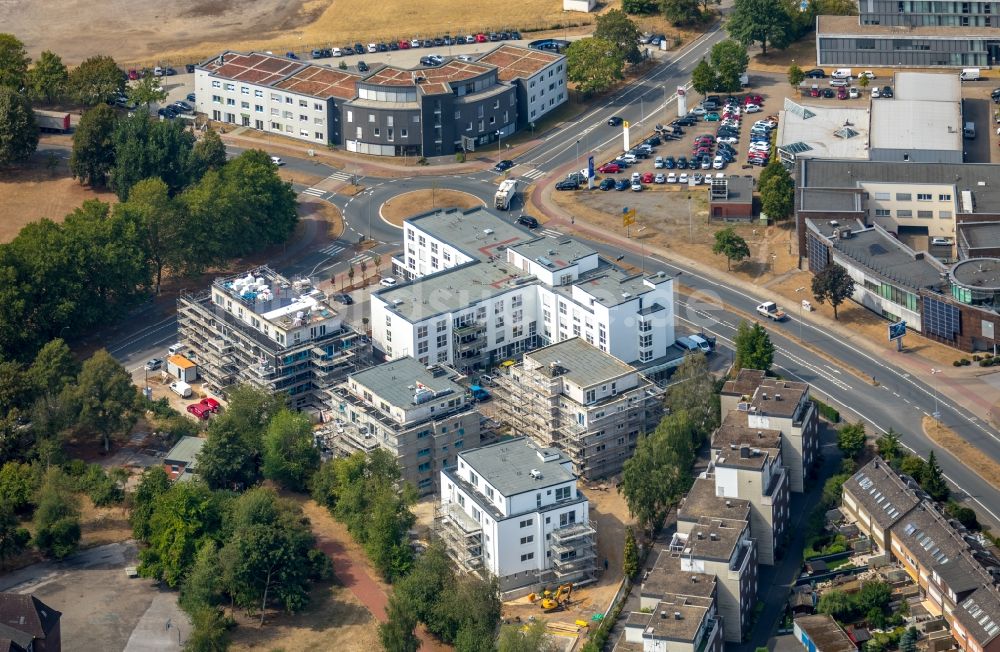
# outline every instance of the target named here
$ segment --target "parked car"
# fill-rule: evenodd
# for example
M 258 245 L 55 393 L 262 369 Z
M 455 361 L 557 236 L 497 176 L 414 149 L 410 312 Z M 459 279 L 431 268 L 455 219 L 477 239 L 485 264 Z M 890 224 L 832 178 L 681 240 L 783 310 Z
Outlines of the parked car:
M 201 420 L 208 420 L 210 416 L 211 411 L 203 405 L 199 403 L 187 405 L 187 411 L 198 419 Z
M 952 239 L 947 237 L 934 237 L 930 239 L 930 244 L 934 246 L 951 246 L 953 243 Z
M 555 188 L 556 190 L 561 191 L 578 190 L 580 186 L 579 182 L 575 179 L 566 179 L 556 183 Z
M 674 169 L 676 165 L 676 162 L 673 156 L 668 156 L 663 159 L 665 169 Z
M 368 72 L 370 69 L 368 65 L 363 61 L 359 60 L 357 63 L 357 67 L 360 73 L 361 72 Z
M 677 182 L 677 177 L 676 173 L 672 172 L 670 172 L 669 174 L 668 172 L 666 179 L 666 183 L 671 184 L 676 184 Z
M 160 368 L 163 364 L 163 360 L 159 358 L 150 358 L 146 363 L 144 368 L 148 371 L 154 371 Z
M 186 96 L 186 100 L 189 102 L 194 102 L 196 101 L 196 97 L 195 93 L 190 93 Z
M 181 111 L 181 112 L 188 113 L 192 112 L 193 107 L 185 101 L 180 100 L 175 102 L 171 105 Z
M 194 73 L 195 72 L 196 64 L 192 63 L 187 63 L 189 64 L 185 64 L 185 69 L 188 74 Z
M 645 172 L 641 177 L 641 182 L 646 184 L 653 183 L 654 178 L 654 174 L 651 172 Z
M 530 216 L 526 216 L 522 215 L 517 218 L 516 223 L 525 226 L 530 229 L 534 229 L 538 228 L 539 224 L 536 218 Z
M 893 98 L 893 92 L 890 86 L 883 86 L 881 93 L 881 98 Z
M 850 79 L 846 78 L 839 78 L 835 79 L 830 79 L 830 87 L 847 87 L 850 83 Z
M 496 172 L 503 172 L 515 166 L 512 160 L 505 159 L 500 161 L 492 168 Z
M 822 97 L 828 99 L 833 99 L 836 95 L 835 91 L 831 88 L 827 88 L 822 91 Z
M 871 92 L 871 98 L 875 99 L 880 97 L 880 90 L 878 87 L 874 87 Z
M 818 79 L 827 77 L 824 70 L 819 68 L 815 68 L 809 70 L 805 72 L 805 77 L 808 78 Z
M 815 98 L 817 98 L 821 96 L 821 92 L 819 88 L 817 86 L 813 86 L 809 91 L 809 96 Z
M 616 183 L 615 179 L 610 177 L 605 177 L 600 183 L 598 187 L 602 191 L 609 191 L 614 189 Z
M 688 174 L 686 173 L 681 173 L 678 178 L 678 184 L 688 184 L 689 180 Z
M 719 114 L 713 111 L 705 114 L 705 120 L 711 122 L 715 121 L 719 121 L 721 118 Z
M 615 190 L 618 191 L 624 191 L 629 189 L 630 185 L 629 180 L 625 179 L 620 179 L 616 181 Z
M 641 182 L 634 182 L 632 183 L 631 184 L 631 190 L 634 192 L 640 192 L 644 189 Z
M 754 113 L 762 111 L 760 105 L 754 104 L 749 104 L 745 106 L 745 113 Z
M 858 75 L 858 79 L 865 78 L 872 80 L 876 79 L 876 75 L 871 71 L 863 71 Z
M 720 170 L 724 168 L 726 164 L 726 162 L 722 156 L 717 155 L 714 159 L 712 165 L 713 169 L 718 169 Z
M 354 52 L 357 54 L 364 54 L 365 50 L 364 46 L 360 43 L 355 43 L 353 47 Z
M 221 408 L 221 404 L 215 399 L 210 397 L 204 397 L 199 403 L 207 409 L 214 413 L 218 413 Z
M 178 113 L 173 107 L 168 106 L 158 109 L 157 115 L 165 119 L 172 119 L 177 117 Z
M 397 284 L 397 280 L 394 277 L 389 276 L 383 277 L 380 281 L 380 285 L 384 287 L 392 287 Z
M 685 156 L 680 156 L 677 158 L 676 165 L 677 169 L 686 169 L 688 166 L 688 162 Z
M 848 94 L 850 99 L 858 99 L 860 96 L 860 90 L 854 87 L 851 87 Z
M 666 182 L 666 176 L 662 173 L 657 173 L 654 177 L 653 182 L 657 184 L 665 184 Z
M 654 161 L 654 169 L 662 169 L 664 166 L 664 161 L 662 156 L 657 156 L 655 160 Z
M 277 156 L 270 156 L 270 159 L 273 164 L 280 167 L 285 165 L 284 161 L 279 157 Z

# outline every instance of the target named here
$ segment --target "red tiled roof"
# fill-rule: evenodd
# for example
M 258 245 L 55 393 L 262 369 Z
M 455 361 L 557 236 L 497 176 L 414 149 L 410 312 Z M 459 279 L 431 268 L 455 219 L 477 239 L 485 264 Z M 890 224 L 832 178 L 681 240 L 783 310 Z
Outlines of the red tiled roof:
M 346 100 L 353 99 L 356 95 L 355 83 L 361 78 L 358 74 L 316 65 L 309 65 L 296 72 L 290 77 L 274 84 L 274 87 L 291 92 L 320 98 L 335 97 Z
M 487 63 L 499 68 L 499 79 L 506 81 L 517 78 L 524 78 L 529 77 L 550 64 L 563 58 L 559 55 L 547 52 L 504 44 L 479 59 L 480 63 Z
M 227 79 L 260 85 L 269 86 L 304 66 L 302 63 L 276 56 L 258 53 L 242 54 L 243 53 L 226 52 L 216 58 L 205 63 L 201 67 L 212 72 L 217 76 Z

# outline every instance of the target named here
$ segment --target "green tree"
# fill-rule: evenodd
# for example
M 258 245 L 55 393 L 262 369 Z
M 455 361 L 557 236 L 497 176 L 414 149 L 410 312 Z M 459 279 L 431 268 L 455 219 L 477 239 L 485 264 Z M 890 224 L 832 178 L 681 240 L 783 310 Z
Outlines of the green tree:
M 789 67 L 787 77 L 790 85 L 797 88 L 805 78 L 805 73 L 794 61 Z
M 10 33 L 0 33 L 0 85 L 19 93 L 26 85 L 28 76 L 28 67 L 31 61 L 22 42 Z
M 821 496 L 821 504 L 826 509 L 831 509 L 840 505 L 842 496 L 842 486 L 850 479 L 850 475 L 841 473 L 834 475 L 827 479 L 824 485 Z
M 160 292 L 163 270 L 168 267 L 179 271 L 183 265 L 184 242 L 186 238 L 185 228 L 187 224 L 180 210 L 179 202 L 171 197 L 167 185 L 160 179 L 155 177 L 139 181 L 130 191 L 128 201 L 115 208 L 130 215 L 139 228 L 147 255 L 152 268 L 156 294 Z
M 746 240 L 736 233 L 732 227 L 728 227 L 715 233 L 714 237 L 715 241 L 712 250 L 715 255 L 725 255 L 727 259 L 727 270 L 731 270 L 731 262 L 734 260 L 740 262 L 750 256 L 750 250 Z
M 776 176 L 790 176 L 783 163 L 776 157 L 771 160 L 769 164 L 763 168 L 760 175 L 757 183 L 758 187 L 762 187 L 772 178 Z
M 978 520 L 976 513 L 973 509 L 961 505 L 953 500 L 950 500 L 945 507 L 946 513 L 952 518 L 956 519 L 965 527 L 970 530 L 980 530 L 981 526 Z
M 904 631 L 900 639 L 899 646 L 900 652 L 916 652 L 917 646 L 917 641 L 919 637 L 918 631 L 915 627 L 911 626 Z
M 49 51 L 43 51 L 38 60 L 28 73 L 27 82 L 29 96 L 34 100 L 45 102 L 51 102 L 63 96 L 66 90 L 68 79 L 67 69 L 59 56 Z
M 21 526 L 17 517 L 13 511 L 8 505 L 0 504 L 0 569 L 4 568 L 8 560 L 24 552 L 31 539 L 30 532 Z
M 78 67 L 70 71 L 68 81 L 68 87 L 70 92 L 76 100 L 83 104 L 93 106 L 110 100 L 124 92 L 126 84 L 126 75 L 118 66 L 112 57 L 102 55 L 97 55 L 84 60 Z
M 11 461 L 4 463 L 0 469 L 0 508 L 6 508 L 16 515 L 28 513 L 33 503 L 38 487 L 40 478 L 36 468 L 29 464 L 20 462 Z
M 74 382 L 80 370 L 80 366 L 64 340 L 57 338 L 45 344 L 39 351 L 27 372 L 28 377 L 39 393 L 57 395 L 67 386 Z
M 569 81 L 575 83 L 579 91 L 587 95 L 604 92 L 611 88 L 615 83 L 624 79 L 623 67 L 624 59 L 611 42 L 596 38 L 584 38 L 572 42 L 566 51 L 567 77 Z
M 625 61 L 635 64 L 642 60 L 642 55 L 639 50 L 638 45 L 641 34 L 636 24 L 621 10 L 613 9 L 597 17 L 593 36 L 597 39 L 601 39 L 611 43 Z
M 699 94 L 706 95 L 716 89 L 717 83 L 715 72 L 710 63 L 703 57 L 692 71 L 692 88 Z
M 859 12 L 858 3 L 853 0 L 815 0 L 812 4 L 815 10 L 815 15 L 828 15 L 849 16 L 858 15 Z
M 213 129 L 207 129 L 193 147 L 189 161 L 189 170 L 188 177 L 193 181 L 200 180 L 208 170 L 220 171 L 227 161 L 227 156 L 225 146 L 218 132 Z
M 902 451 L 899 436 L 891 427 L 887 432 L 879 437 L 876 441 L 876 450 L 881 457 L 890 463 L 896 461 Z
M 214 495 L 202 481 L 175 483 L 165 492 L 155 498 L 148 524 L 147 547 L 140 552 L 140 574 L 163 581 L 173 589 L 179 586 L 193 564 L 197 553 L 206 541 L 212 540 L 218 535 L 222 521 L 222 511 L 221 498 Z
M 857 612 L 866 614 L 874 609 L 882 613 L 888 608 L 892 595 L 892 588 L 888 583 L 881 581 L 875 580 L 863 582 L 861 589 L 853 596 L 854 607 Z
M 75 396 L 79 406 L 77 428 L 99 438 L 105 451 L 110 450 L 112 440 L 128 433 L 136 422 L 139 397 L 131 376 L 106 350 L 102 349 L 94 353 L 82 366 L 77 382 Z
M 858 80 L 857 82 L 859 86 L 863 89 L 864 89 L 868 87 L 870 82 L 867 76 L 861 76 Z
M 661 9 L 665 18 L 675 26 L 686 25 L 695 23 L 701 18 L 701 14 L 699 4 L 699 0 L 661 0 Z
M 926 468 L 920 483 L 923 489 L 936 501 L 942 502 L 948 499 L 950 494 L 950 490 L 936 459 L 935 450 L 931 450 L 927 460 Z
M 260 478 L 260 465 L 264 433 L 273 416 L 284 408 L 284 399 L 280 396 L 274 396 L 250 386 L 242 385 L 231 391 L 228 409 L 209 424 L 207 441 L 199 454 L 199 475 L 214 489 L 242 489 L 256 484 Z
M 111 187 L 122 201 L 126 201 L 133 186 L 141 180 L 157 176 L 165 182 L 173 195 L 188 185 L 189 160 L 195 139 L 180 121 L 153 121 L 147 113 L 137 111 L 132 116 L 119 121 L 113 137 L 115 156 L 115 164 L 110 173 Z
M 634 577 L 638 571 L 638 551 L 634 533 L 631 527 L 627 527 L 623 554 L 623 572 L 626 577 Z
M 726 23 L 727 30 L 733 38 L 748 47 L 756 43 L 761 44 L 762 54 L 766 56 L 768 45 L 782 50 L 790 43 L 792 27 L 789 16 L 780 0 L 735 0 L 733 10 Z
M 500 634 L 497 643 L 497 652 L 555 652 L 562 648 L 555 643 L 547 632 L 545 621 L 536 619 L 525 626 L 518 624 L 505 625 L 501 627 Z
M 794 181 L 785 170 L 784 174 L 778 173 L 768 178 L 765 183 L 760 184 L 761 211 L 770 219 L 776 221 L 782 221 L 789 218 L 794 213 L 794 196 L 795 186 Z
M 387 620 L 379 625 L 378 629 L 379 639 L 384 650 L 390 650 L 394 652 L 416 652 L 421 643 L 415 632 L 417 620 L 411 605 L 406 604 L 395 595 L 390 595 L 386 608 Z
M 304 491 L 320 462 L 319 452 L 314 443 L 311 423 L 307 415 L 286 410 L 282 410 L 271 419 L 263 439 L 263 462 L 262 467 L 264 476 L 277 482 L 288 489 L 299 492 Z
M 192 614 L 192 623 L 193 629 L 184 646 L 185 652 L 224 652 L 229 649 L 228 630 L 231 626 L 220 609 L 213 607 L 202 607 Z
M 853 610 L 853 605 L 850 597 L 843 591 L 839 589 L 829 589 L 822 594 L 818 603 L 817 608 L 819 613 L 830 615 L 839 620 L 849 617 Z
M 709 60 L 712 67 L 715 72 L 716 82 L 716 90 L 723 92 L 739 92 L 742 87 L 740 80 L 741 75 L 746 72 L 749 62 L 749 56 L 745 45 L 733 39 L 727 39 L 717 43 L 712 47 Z
M 926 462 L 918 456 L 914 455 L 903 455 L 899 462 L 899 472 L 908 475 L 921 484 L 926 473 L 927 466 Z
M 756 369 L 768 371 L 773 363 L 775 349 L 766 330 L 758 323 L 751 324 L 745 320 L 740 322 L 734 340 L 735 355 L 734 366 L 734 371 L 741 369 Z
M 838 306 L 853 295 L 855 288 L 855 282 L 843 267 L 833 263 L 814 276 L 811 283 L 811 289 L 815 299 L 820 303 L 828 302 L 833 307 L 835 319 L 838 318 Z
M 865 427 L 862 421 L 844 426 L 838 431 L 837 440 L 837 445 L 846 459 L 854 459 L 864 450 L 866 439 Z
M 147 541 L 151 535 L 150 522 L 158 498 L 169 490 L 171 485 L 168 477 L 162 466 L 151 466 L 144 471 L 135 490 L 130 496 L 130 523 L 133 529 L 133 536 L 140 541 Z
M 27 409 L 36 395 L 36 390 L 30 378 L 23 365 L 14 361 L 2 361 L 0 365 L 0 414 L 5 414 L 14 410 L 22 411 Z
M 0 86 L 0 168 L 24 161 L 34 153 L 37 147 L 38 139 L 38 128 L 36 124 L 34 114 L 25 97 L 19 92 L 5 86 Z
M 706 356 L 702 353 L 688 354 L 674 372 L 666 394 L 664 403 L 670 412 L 685 412 L 693 428 L 691 435 L 692 446 L 696 448 L 700 447 L 705 438 L 718 427 L 720 420 L 720 404 L 714 380 L 709 369 Z
M 639 15 L 647 15 L 653 13 L 657 10 L 657 4 L 656 0 L 622 0 L 622 11 L 628 14 Z
M 73 145 L 69 166 L 74 178 L 79 179 L 83 183 L 96 187 L 106 186 L 115 161 L 115 151 L 113 137 L 117 126 L 118 116 L 112 107 L 102 103 L 86 111 L 81 118 L 73 135 Z
M 51 468 L 46 473 L 36 499 L 37 506 L 34 518 L 35 535 L 34 540 L 35 545 L 42 553 L 61 560 L 76 550 L 80 539 L 79 508 L 77 500 L 73 494 L 68 480 L 59 468 Z
M 161 103 L 166 100 L 168 93 L 162 86 L 158 77 L 151 75 L 147 75 L 139 80 L 134 84 L 127 87 L 126 94 L 130 102 L 148 110 L 151 105 L 155 103 Z

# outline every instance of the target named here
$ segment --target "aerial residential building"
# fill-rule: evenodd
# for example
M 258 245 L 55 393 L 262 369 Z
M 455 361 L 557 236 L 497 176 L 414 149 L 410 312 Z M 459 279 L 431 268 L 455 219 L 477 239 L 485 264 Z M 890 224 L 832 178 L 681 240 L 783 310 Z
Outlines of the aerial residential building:
M 750 432 L 773 430 L 781 432 L 781 464 L 788 469 L 789 490 L 795 492 L 803 492 L 811 467 L 819 454 L 818 413 L 809 396 L 809 384 L 765 377 L 764 371 L 741 369 L 736 378 L 725 383 L 720 396 L 723 415 L 734 409 L 746 413 L 746 426 Z M 742 426 L 742 416 L 739 421 Z
M 675 532 L 671 541 L 669 551 L 679 556 L 681 570 L 714 575 L 718 581 L 718 609 L 722 617 L 725 642 L 740 642 L 749 627 L 753 610 L 757 599 L 757 560 L 756 547 L 750 533 L 750 526 L 746 521 L 711 517 L 702 517 L 689 533 Z
M 1000 651 L 1000 562 L 979 537 L 967 531 L 956 521 L 949 521 L 911 478 L 898 475 L 881 458 L 876 458 L 845 481 L 841 509 L 845 517 L 857 524 L 859 529 L 900 564 L 918 586 L 928 610 L 945 618 L 959 647 L 970 652 Z
M 856 652 L 857 646 L 835 620 L 828 614 L 804 615 L 793 620 L 794 637 L 801 643 L 807 652 Z
M 325 389 L 344 378 L 360 364 L 366 363 L 370 353 L 361 336 L 344 324 L 340 315 L 325 299 L 325 295 L 306 281 L 291 282 L 267 267 L 258 267 L 247 274 L 216 278 L 210 289 L 196 293 L 182 292 L 178 300 L 178 324 L 181 338 L 191 349 L 190 359 L 196 363 L 208 388 L 224 396 L 235 385 L 244 383 L 272 392 L 286 392 L 292 407 L 322 408 L 326 401 Z
M 700 525 L 704 517 L 722 518 L 750 523 L 751 506 L 748 500 L 721 496 L 717 492 L 715 477 L 711 472 L 703 472 L 693 483 L 691 488 L 681 500 L 677 508 L 677 531 L 683 534 L 689 534 Z M 751 528 L 751 536 L 756 537 Z
M 163 467 L 169 479 L 187 481 L 193 478 L 197 468 L 197 456 L 207 440 L 199 437 L 183 436 L 167 453 L 164 458 Z
M 390 358 L 409 355 L 427 364 L 444 361 L 462 371 L 489 368 L 528 349 L 577 337 L 629 364 L 634 364 L 651 377 L 679 364 L 683 354 L 674 345 L 673 278 L 662 272 L 649 275 L 629 274 L 599 257 L 591 248 L 570 238 L 536 237 L 485 209 L 439 211 L 410 218 L 404 225 L 404 256 L 393 260 L 394 270 L 411 281 L 373 293 L 371 303 L 372 342 Z
M 61 652 L 61 613 L 50 607 L 33 595 L 28 594 L 0 593 L 0 640 L 9 641 L 8 647 L 15 649 L 19 648 L 27 652 Z
M 639 437 L 655 429 L 662 415 L 662 390 L 630 366 L 576 337 L 526 353 L 521 364 L 508 367 L 494 376 L 498 417 L 512 428 L 514 433 L 530 436 L 541 446 L 558 448 L 572 461 L 574 473 L 590 479 L 619 473 L 625 460 L 631 457 Z
M 736 410 L 728 412 L 712 438 L 712 476 L 716 496 L 748 501 L 751 507 L 750 522 L 752 535 L 756 541 L 759 564 L 775 565 L 782 541 L 786 535 L 790 518 L 789 505 L 789 474 L 783 465 L 782 446 L 783 437 L 780 431 L 762 428 L 750 428 L 748 424 L 750 413 Z
M 540 587 L 571 582 L 577 585 L 594 581 L 596 572 L 595 531 L 590 523 L 588 499 L 578 489 L 570 460 L 556 449 L 539 447 L 528 438 L 519 438 L 457 453 L 457 464 L 441 471 L 441 502 L 436 516 L 437 528 L 454 560 L 464 570 L 484 573 L 498 578 L 502 592 L 520 591 L 524 594 Z
M 440 65 L 410 69 L 375 64 L 370 71 L 342 70 L 326 64 L 299 61 L 260 52 L 243 53 L 227 51 L 196 66 L 195 75 L 197 110 L 214 120 L 283 135 L 319 145 L 338 144 L 350 151 L 387 156 L 440 156 L 495 143 L 530 125 L 568 100 L 564 55 L 503 44 L 476 62 L 450 58 Z
M 330 405 L 336 418 L 334 441 L 337 453 L 347 455 L 357 451 L 368 452 L 380 446 L 395 455 L 402 469 L 404 480 L 411 483 L 422 493 L 434 492 L 441 469 L 454 464 L 456 453 L 479 446 L 481 416 L 467 397 L 465 388 L 456 382 L 458 373 L 439 364 L 429 368 L 407 356 L 351 374 L 345 382 L 330 390 Z
M 889 551 L 889 530 L 921 503 L 916 491 L 920 488 L 911 480 L 913 486 L 909 486 L 882 458 L 875 458 L 855 473 L 843 486 L 841 509 L 847 519 L 855 523 L 862 532 L 882 551 Z

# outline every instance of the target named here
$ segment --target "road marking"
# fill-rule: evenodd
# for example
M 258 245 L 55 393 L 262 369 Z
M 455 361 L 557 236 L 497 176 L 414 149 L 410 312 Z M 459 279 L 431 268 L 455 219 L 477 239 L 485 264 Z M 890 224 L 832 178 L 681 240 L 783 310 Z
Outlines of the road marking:
M 320 252 L 329 256 L 333 256 L 345 249 L 345 246 L 334 244 L 319 250 Z
M 341 171 L 335 171 L 328 176 L 327 179 L 330 179 L 342 181 L 351 181 L 354 177 L 354 175 Z
M 359 264 L 360 262 L 369 260 L 373 257 L 369 253 L 365 253 L 357 256 L 351 259 L 350 259 L 349 263 L 353 265 L 355 264 Z
M 311 187 L 302 191 L 302 194 L 306 194 L 317 197 L 322 197 L 327 192 L 317 188 Z
M 541 170 L 537 169 L 531 169 L 519 176 L 529 179 L 538 179 L 544 176 L 545 172 Z
M 540 231 L 544 236 L 552 238 L 561 238 L 564 234 L 560 232 L 554 230 L 548 229 L 544 229 Z

